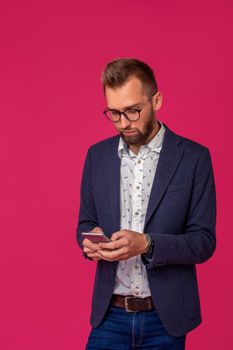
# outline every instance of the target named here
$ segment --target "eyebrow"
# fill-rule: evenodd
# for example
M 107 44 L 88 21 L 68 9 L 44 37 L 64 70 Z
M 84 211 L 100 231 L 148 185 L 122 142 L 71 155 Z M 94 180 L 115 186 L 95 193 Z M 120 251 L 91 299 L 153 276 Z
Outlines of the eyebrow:
M 130 105 L 123 108 L 123 111 L 131 108 L 136 108 L 141 106 L 143 104 L 141 103 L 135 103 L 137 104 Z M 114 110 L 118 110 L 115 108 L 113 108 L 107 107 L 112 110 L 113 109 Z

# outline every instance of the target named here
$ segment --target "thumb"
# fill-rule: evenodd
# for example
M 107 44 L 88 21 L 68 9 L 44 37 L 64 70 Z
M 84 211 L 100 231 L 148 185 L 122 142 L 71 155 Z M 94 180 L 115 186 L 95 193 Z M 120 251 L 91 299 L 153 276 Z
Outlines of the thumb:
M 111 240 L 114 241 L 115 241 L 123 237 L 124 236 L 124 232 L 122 231 L 118 231 L 114 233 L 113 233 L 111 237 Z
M 95 233 L 102 232 L 104 231 L 99 227 L 95 227 L 90 231 Z

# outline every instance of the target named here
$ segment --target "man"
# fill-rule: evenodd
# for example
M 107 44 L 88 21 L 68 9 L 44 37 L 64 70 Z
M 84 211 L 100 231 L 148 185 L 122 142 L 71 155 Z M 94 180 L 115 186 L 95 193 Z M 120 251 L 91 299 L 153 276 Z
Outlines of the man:
M 200 324 L 201 317 L 195 264 L 202 263 L 211 257 L 216 247 L 215 230 L 216 210 L 215 187 L 211 160 L 208 148 L 176 134 L 157 118 L 157 111 L 161 108 L 162 100 L 152 69 L 146 64 L 137 59 L 116 59 L 107 64 L 102 75 L 103 86 L 107 104 L 104 114 L 115 126 L 120 135 L 109 138 L 90 147 L 88 151 L 83 172 L 77 239 L 85 257 L 97 262 L 97 267 L 93 295 L 91 319 L 92 328 L 86 349 L 91 350 L 107 349 L 137 349 L 180 350 L 185 348 L 186 334 Z M 112 241 L 105 243 L 94 243 L 80 234 L 88 231 L 103 231 Z

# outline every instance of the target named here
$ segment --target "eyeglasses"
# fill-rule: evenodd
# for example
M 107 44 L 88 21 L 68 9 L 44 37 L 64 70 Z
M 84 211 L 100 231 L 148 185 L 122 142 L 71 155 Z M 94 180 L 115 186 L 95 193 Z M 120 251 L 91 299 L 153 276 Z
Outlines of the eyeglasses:
M 124 115 L 125 118 L 130 121 L 137 121 L 140 117 L 140 113 L 145 106 L 145 105 L 140 109 L 128 109 L 122 112 L 115 109 L 110 109 L 108 108 L 103 111 L 103 112 L 107 118 L 109 120 L 115 123 L 116 122 L 117 122 L 121 119 L 121 115 Z
M 126 110 L 122 112 L 115 109 L 112 109 L 106 108 L 103 112 L 107 118 L 109 120 L 115 123 L 116 122 L 118 122 L 121 118 L 121 117 L 123 114 L 125 118 L 130 121 L 137 121 L 140 117 L 140 113 L 145 106 L 148 102 L 151 102 L 151 98 L 156 94 L 156 90 L 155 92 L 153 92 L 151 96 L 142 108 L 140 109 L 131 108 Z

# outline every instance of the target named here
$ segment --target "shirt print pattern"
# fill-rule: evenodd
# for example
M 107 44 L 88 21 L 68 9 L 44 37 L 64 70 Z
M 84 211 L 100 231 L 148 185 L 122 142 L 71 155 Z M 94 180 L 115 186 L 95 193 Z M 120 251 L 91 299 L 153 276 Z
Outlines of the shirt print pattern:
M 163 141 L 165 129 L 164 125 L 159 120 L 160 128 L 158 132 L 148 145 L 142 145 L 137 155 L 128 149 L 122 138 L 119 141 L 118 154 L 121 160 L 120 200 L 121 213 L 121 229 L 126 229 L 142 233 L 144 228 L 145 218 L 151 190 L 156 170 Z M 138 296 L 143 298 L 151 295 L 147 278 L 146 269 L 141 260 L 141 256 L 139 255 L 120 262 L 119 260 L 114 290 L 114 294 Z

